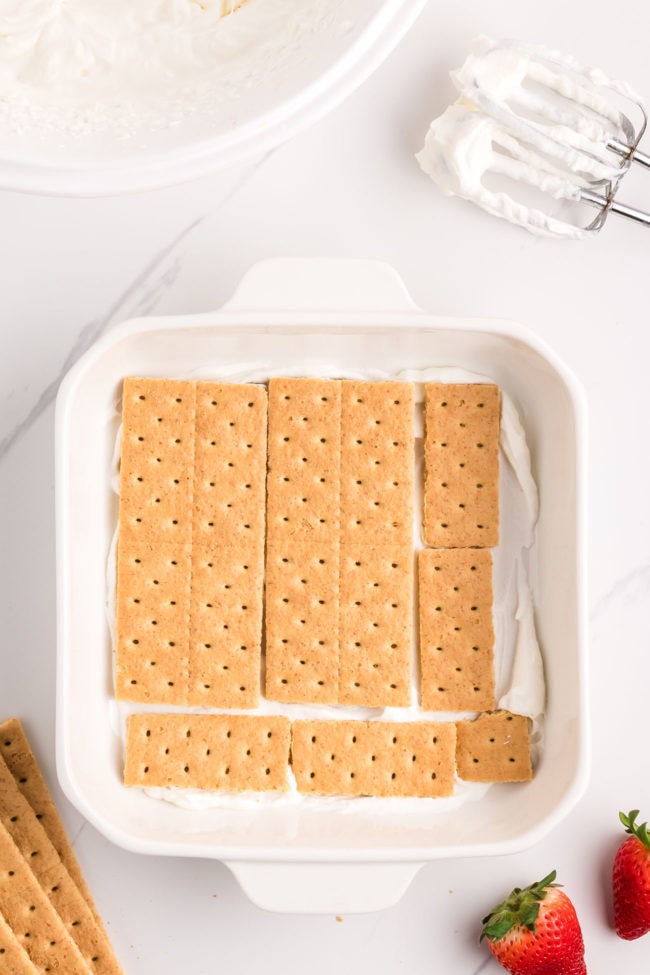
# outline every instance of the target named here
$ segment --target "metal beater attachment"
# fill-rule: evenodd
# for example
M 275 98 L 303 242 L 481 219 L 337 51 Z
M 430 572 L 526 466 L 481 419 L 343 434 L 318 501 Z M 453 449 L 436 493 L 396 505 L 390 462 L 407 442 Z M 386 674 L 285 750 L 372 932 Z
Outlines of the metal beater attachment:
M 457 194 L 534 232 L 552 236 L 579 237 L 599 232 L 610 212 L 616 212 L 650 226 L 650 215 L 620 202 L 616 198 L 621 181 L 633 162 L 650 169 L 650 157 L 637 148 L 648 124 L 643 102 L 627 84 L 610 80 L 600 71 L 584 68 L 571 58 L 543 48 L 515 42 L 497 42 L 482 36 L 475 40 L 466 63 L 451 76 L 460 94 L 458 101 L 432 123 L 418 161 L 444 192 Z M 585 218 L 583 203 L 598 209 L 597 216 Z

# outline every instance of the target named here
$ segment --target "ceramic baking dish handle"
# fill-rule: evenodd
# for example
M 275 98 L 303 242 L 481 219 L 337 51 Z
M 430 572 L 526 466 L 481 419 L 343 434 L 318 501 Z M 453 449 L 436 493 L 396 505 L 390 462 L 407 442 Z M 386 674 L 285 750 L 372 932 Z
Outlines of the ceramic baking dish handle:
M 262 261 L 250 269 L 243 278 L 230 301 L 220 310 L 263 311 L 331 311 L 349 314 L 359 310 L 365 313 L 380 312 L 419 312 L 398 273 L 388 265 L 377 261 L 355 260 L 278 258 Z
M 250 900 L 261 908 L 278 913 L 327 914 L 337 915 L 372 912 L 391 907 L 401 898 L 423 864 L 418 863 L 297 863 L 225 862 Z

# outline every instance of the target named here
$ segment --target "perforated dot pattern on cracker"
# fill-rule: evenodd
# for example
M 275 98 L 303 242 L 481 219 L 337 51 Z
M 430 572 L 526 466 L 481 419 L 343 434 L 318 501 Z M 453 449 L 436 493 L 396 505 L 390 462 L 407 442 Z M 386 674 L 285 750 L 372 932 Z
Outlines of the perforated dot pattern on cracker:
M 425 384 L 425 424 L 424 539 L 427 546 L 452 548 L 497 546 L 499 537 L 498 452 L 500 420 L 500 390 L 495 384 Z
M 116 692 L 119 699 L 167 704 L 254 708 L 259 700 L 263 585 L 264 506 L 266 462 L 266 390 L 252 385 L 137 379 L 124 380 L 120 516 L 117 574 Z M 238 609 L 232 603 L 235 588 L 240 599 Z
M 292 765 L 299 791 L 310 794 L 364 796 L 410 796 L 433 797 L 452 795 L 454 779 L 456 730 L 453 723 L 414 722 L 407 723 L 346 721 L 295 721 L 292 727 Z
M 4 975 L 38 975 L 38 970 L 32 963 L 13 932 L 11 928 L 0 913 L 0 962 Z
M 14 933 L 19 943 L 37 970 L 42 973 L 60 970 L 68 975 L 88 975 L 91 971 L 55 909 L 42 889 L 29 866 L 4 826 L 0 822 L 0 913 Z
M 341 413 L 341 538 L 343 544 L 389 544 L 407 546 L 412 545 L 413 525 L 413 492 L 414 472 L 413 387 L 411 383 L 343 381 L 342 386 Z
M 518 782 L 532 780 L 532 772 L 529 737 L 529 721 L 527 717 L 503 711 L 490 714 L 483 714 L 473 721 L 457 722 L 457 754 L 456 758 L 459 777 L 464 780 L 478 782 Z
M 280 716 L 173 714 L 134 714 L 128 718 L 126 757 L 124 780 L 127 786 L 172 787 L 235 791 L 286 791 L 290 738 L 290 724 L 287 718 Z
M 363 706 L 409 706 L 411 694 L 412 598 L 413 555 L 411 547 L 346 545 L 341 550 L 340 567 L 341 590 L 339 703 Z
M 330 542 L 338 537 L 340 524 L 340 454 L 341 382 L 330 380 L 290 378 L 272 378 L 269 383 L 268 473 L 267 498 L 267 531 L 269 540 L 276 542 L 288 537 Z
M 266 591 L 266 694 L 270 699 L 292 702 L 336 703 L 338 695 L 339 641 L 340 426 L 340 382 L 325 380 L 298 379 L 272 379 L 269 384 Z
M 492 617 L 492 556 L 488 549 L 423 549 L 418 554 L 421 692 L 421 701 L 423 709 L 440 711 L 489 710 L 494 707 L 494 635 Z
M 269 541 L 267 553 L 266 594 L 266 692 L 269 699 L 293 702 L 337 703 L 338 695 L 339 657 L 339 554 L 337 544 L 311 546 L 306 543 L 301 545 L 285 541 Z

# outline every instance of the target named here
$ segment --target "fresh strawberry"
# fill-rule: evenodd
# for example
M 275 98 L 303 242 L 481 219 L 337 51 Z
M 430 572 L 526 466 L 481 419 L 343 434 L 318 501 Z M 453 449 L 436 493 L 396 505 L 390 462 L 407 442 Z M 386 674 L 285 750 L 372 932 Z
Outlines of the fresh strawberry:
M 515 888 L 508 898 L 483 919 L 483 929 L 481 940 L 485 937 L 494 956 L 511 975 L 586 975 L 583 938 L 575 910 L 568 896 L 561 891 L 555 881 L 557 872 L 553 871 L 541 881 L 523 889 Z
M 619 817 L 629 836 L 620 846 L 616 854 L 613 870 L 614 915 L 616 932 L 623 940 L 635 940 L 650 931 L 650 840 L 646 823 L 639 825 L 635 823 L 640 810 L 633 810 L 627 816 L 620 811 Z

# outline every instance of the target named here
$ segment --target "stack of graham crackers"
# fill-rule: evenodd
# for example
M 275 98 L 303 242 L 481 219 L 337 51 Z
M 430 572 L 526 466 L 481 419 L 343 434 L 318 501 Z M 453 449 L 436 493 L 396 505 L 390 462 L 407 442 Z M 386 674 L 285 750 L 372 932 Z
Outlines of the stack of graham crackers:
M 222 710 L 220 714 L 132 714 L 128 724 L 125 781 L 130 785 L 266 791 L 287 789 L 290 764 L 300 792 L 328 795 L 451 795 L 456 772 L 470 780 L 517 781 L 531 777 L 527 719 L 501 712 L 473 722 L 348 720 L 290 721 L 291 704 L 401 708 L 411 706 L 413 622 L 414 387 L 409 383 L 277 378 L 263 386 L 134 378 L 124 381 L 117 585 L 116 694 L 126 701 Z M 418 557 L 421 696 L 423 711 L 491 711 L 494 706 L 491 552 L 498 541 L 498 456 L 500 396 L 496 385 L 426 385 L 425 484 L 425 543 Z M 287 716 L 234 713 L 259 707 L 263 666 L 265 698 L 287 704 Z
M 12 719 L 0 724 L 0 971 L 13 975 L 35 975 L 59 971 L 69 975 L 120 975 L 121 970 L 102 924 L 55 806 L 18 720 Z

